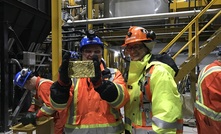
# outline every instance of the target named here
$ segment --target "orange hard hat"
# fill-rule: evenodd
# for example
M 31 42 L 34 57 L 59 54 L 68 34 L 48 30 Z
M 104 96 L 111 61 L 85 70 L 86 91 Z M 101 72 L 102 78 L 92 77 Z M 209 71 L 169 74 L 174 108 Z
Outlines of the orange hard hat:
M 156 37 L 155 33 L 152 31 L 149 32 L 149 31 L 142 27 L 135 26 L 131 26 L 128 31 L 128 34 L 126 35 L 125 42 L 122 46 L 126 46 L 131 43 L 137 42 L 148 41 L 152 42 Z

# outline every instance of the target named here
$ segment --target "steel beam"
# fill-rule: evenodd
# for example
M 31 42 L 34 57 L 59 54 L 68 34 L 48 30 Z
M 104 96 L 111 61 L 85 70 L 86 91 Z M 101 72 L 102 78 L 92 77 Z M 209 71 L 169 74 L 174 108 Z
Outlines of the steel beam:
M 1 20 L 0 21 L 0 46 L 1 50 L 0 57 L 1 61 L 0 64 L 1 82 L 0 80 L 1 85 L 0 90 L 0 132 L 5 132 L 9 131 L 8 120 L 9 122 L 9 112 L 8 114 L 9 106 L 9 102 L 8 98 L 9 98 L 8 94 L 9 90 L 9 74 L 8 67 L 9 69 L 8 60 L 9 62 L 8 55 L 8 31 L 7 22 L 4 22 L 3 19 Z M 1 10 L 0 12 L 2 12 Z M 1 16 L 0 18 L 1 19 Z
M 61 32 L 62 34 L 61 25 L 61 0 L 53 0 L 51 1 L 51 5 L 52 11 L 51 9 L 52 15 L 52 45 L 51 43 L 52 47 L 52 80 L 57 80 L 58 76 L 58 69 L 60 65 L 62 56 L 62 37 Z

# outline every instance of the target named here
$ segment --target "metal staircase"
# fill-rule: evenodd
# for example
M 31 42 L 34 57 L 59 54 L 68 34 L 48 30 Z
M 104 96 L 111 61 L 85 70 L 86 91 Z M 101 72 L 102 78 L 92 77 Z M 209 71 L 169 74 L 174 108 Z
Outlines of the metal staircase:
M 188 116 L 185 112 L 183 114 L 184 117 L 192 119 L 193 115 L 193 113 L 194 103 L 196 99 L 196 87 L 197 79 L 195 67 L 207 56 L 213 51 L 217 48 L 218 45 L 221 45 L 221 27 L 219 26 L 212 35 L 206 38 L 204 38 L 205 43 L 204 41 L 200 46 L 199 38 L 203 36 L 203 31 L 211 26 L 211 25 L 214 21 L 216 19 L 221 16 L 221 10 L 212 17 L 214 18 L 210 19 L 200 30 L 200 24 L 199 26 L 200 19 L 204 14 L 211 6 L 215 5 L 218 0 L 212 0 L 199 14 L 195 16 L 195 17 L 184 29 L 180 31 L 178 35 L 161 50 L 160 53 L 166 52 L 177 42 L 180 37 L 184 35 L 184 33 L 188 33 L 188 40 L 186 44 L 177 52 L 173 55 L 173 59 L 174 59 L 185 50 L 188 50 L 188 56 L 182 64 L 180 64 L 179 68 L 179 72 L 175 78 L 176 83 L 177 82 L 179 91 L 182 95 L 183 96 L 184 104 L 183 111 L 188 111 L 190 112 Z M 184 88 L 187 86 L 188 79 L 190 79 L 189 87 L 190 91 L 190 98 L 187 100 L 185 96 Z M 189 122 L 184 120 L 184 124 L 191 126 Z M 187 104 L 189 105 L 184 105 Z
M 219 45 L 221 44 L 221 26 L 211 37 L 207 39 L 207 41 L 202 44 L 199 48 L 199 54 L 197 58 L 195 53 L 194 53 L 185 60 L 186 61 L 182 63 L 179 68 L 180 70 L 178 74 L 175 79 L 177 83 L 179 81 L 185 76 L 193 69 L 195 68 L 198 63 L 199 63 L 211 52 Z
M 175 78 L 175 79 L 177 83 L 181 80 L 189 73 L 194 70 L 195 71 L 194 69 L 198 63 L 199 63 L 211 52 L 220 44 L 221 44 L 221 28 L 220 28 L 211 36 L 200 46 L 199 45 L 199 38 L 201 34 L 207 27 L 211 25 L 212 22 L 221 15 L 221 10 L 217 13 L 214 16 L 211 20 L 200 29 L 199 28 L 200 16 L 201 18 L 204 14 L 217 0 L 212 0 L 192 21 L 182 30 L 179 33 L 170 43 L 163 48 L 160 52 L 161 53 L 168 51 L 177 40 L 186 32 L 188 32 L 188 41 L 175 55 L 174 53 L 173 59 L 174 59 L 183 51 L 188 47 L 188 57 L 179 67 L 180 70 L 178 74 Z M 193 34 L 193 33 L 195 33 L 194 37 Z

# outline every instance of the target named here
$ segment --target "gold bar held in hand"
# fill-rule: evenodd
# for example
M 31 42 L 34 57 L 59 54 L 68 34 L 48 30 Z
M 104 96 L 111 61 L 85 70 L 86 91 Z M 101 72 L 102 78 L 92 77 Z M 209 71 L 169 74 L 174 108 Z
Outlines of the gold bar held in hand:
M 69 61 L 69 66 L 68 71 L 69 71 L 68 73 L 70 78 L 82 78 L 95 77 L 94 65 L 92 60 L 87 60 L 89 61 Z

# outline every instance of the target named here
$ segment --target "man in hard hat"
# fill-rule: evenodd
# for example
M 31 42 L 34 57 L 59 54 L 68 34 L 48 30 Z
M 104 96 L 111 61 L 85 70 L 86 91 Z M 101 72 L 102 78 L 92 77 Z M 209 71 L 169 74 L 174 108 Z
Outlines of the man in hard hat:
M 59 120 L 59 118 L 63 118 L 62 117 L 65 112 L 66 111 L 61 111 L 62 114 L 59 115 L 59 111 L 58 113 L 57 111 L 50 107 L 49 97 L 50 93 L 50 88 L 53 82 L 53 81 L 39 77 L 34 76 L 32 71 L 27 68 L 24 68 L 15 75 L 14 80 L 14 84 L 20 87 L 20 88 L 24 88 L 31 91 L 31 92 L 33 96 L 32 103 L 28 111 L 30 111 L 24 115 L 21 119 L 22 124 L 25 125 L 31 123 L 34 125 L 36 125 L 36 119 L 41 117 L 44 116 L 50 116 L 54 117 L 54 130 L 55 134 L 61 134 L 63 133 L 63 129 L 64 123 L 61 122 L 64 120 Z
M 128 89 L 130 97 L 130 101 L 124 106 L 125 112 L 125 133 L 128 134 L 161 133 L 163 134 L 168 133 L 182 133 L 183 124 L 182 123 L 182 102 L 178 91 L 177 86 L 174 80 L 174 76 L 176 72 L 173 70 L 173 66 L 169 66 L 170 63 L 165 64 L 165 63 L 157 61 L 152 61 L 152 56 L 153 56 L 151 52 L 155 44 L 155 39 L 156 35 L 153 31 L 149 31 L 142 27 L 135 26 L 131 26 L 129 29 L 125 39 L 125 43 L 123 45 L 125 54 L 131 58 L 128 75 L 127 84 Z
M 221 122 L 221 51 L 220 51 L 216 60 L 211 63 L 203 68 L 200 73 L 198 77 L 197 86 L 198 84 L 198 89 L 196 95 L 196 99 L 194 113 L 196 120 L 197 129 L 199 134 L 209 134 L 207 133 L 216 134 L 220 134 Z
M 51 88 L 51 102 L 54 108 L 59 109 L 68 108 L 67 121 L 65 125 L 65 133 L 70 134 L 83 134 L 81 133 L 106 134 L 110 133 L 114 134 L 118 134 L 124 131 L 124 127 L 122 119 L 122 116 L 120 112 L 120 108 L 127 102 L 129 98 L 124 79 L 122 75 L 119 70 L 111 68 L 107 68 L 104 62 L 102 62 L 102 56 L 104 48 L 104 44 L 105 43 L 101 42 L 100 38 L 94 35 L 88 35 L 83 38 L 80 43 L 80 49 L 82 56 L 82 60 L 93 60 L 95 71 L 95 77 L 89 78 L 82 78 L 76 79 L 71 82 L 71 80 L 68 76 L 68 68 L 70 56 L 70 53 L 66 53 L 63 57 L 62 63 L 59 70 L 59 77 L 58 81 L 53 84 Z M 71 86 L 71 94 L 69 92 Z

